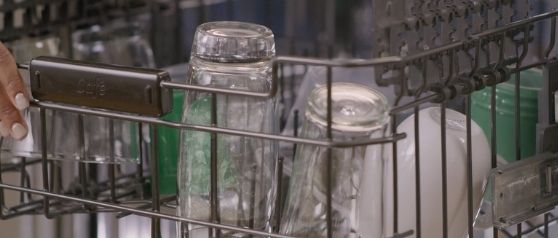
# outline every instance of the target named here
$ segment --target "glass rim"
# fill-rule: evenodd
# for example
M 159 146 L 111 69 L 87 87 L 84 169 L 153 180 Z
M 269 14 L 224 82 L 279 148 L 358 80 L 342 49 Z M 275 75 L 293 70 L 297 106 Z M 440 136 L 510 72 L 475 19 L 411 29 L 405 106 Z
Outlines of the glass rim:
M 261 25 L 253 23 L 234 21 L 214 21 L 212 22 L 207 22 L 200 25 L 196 28 L 196 33 L 200 32 L 201 33 L 211 35 L 216 37 L 229 38 L 245 38 L 249 39 L 268 38 L 274 36 L 273 32 L 268 27 Z M 258 33 L 258 35 L 251 36 L 229 35 L 217 35 L 209 31 L 218 27 L 230 27 L 236 25 L 246 27 L 247 30 L 251 30 Z
M 360 84 L 341 82 L 334 82 L 332 85 L 332 103 L 334 103 L 335 91 L 343 88 L 348 89 L 352 89 L 353 94 L 349 94 L 348 100 L 352 99 L 356 100 L 361 99 L 367 99 L 369 106 L 379 106 L 380 108 L 375 114 L 369 115 L 368 119 L 364 120 L 356 120 L 348 122 L 343 122 L 337 119 L 332 115 L 332 122 L 331 126 L 334 131 L 358 133 L 367 134 L 382 128 L 389 122 L 389 118 L 390 106 L 387 99 L 383 93 L 373 88 Z M 327 85 L 321 85 L 313 90 L 309 96 L 306 114 L 307 119 L 322 127 L 327 127 L 327 102 L 324 109 L 320 104 L 321 100 L 327 100 Z M 332 105 L 332 111 L 334 106 Z
M 275 55 L 275 45 L 274 34 L 268 27 L 258 24 L 234 21 L 215 21 L 201 24 L 197 28 L 194 37 L 191 53 L 191 58 L 200 58 L 209 61 L 221 63 L 251 63 L 271 60 Z

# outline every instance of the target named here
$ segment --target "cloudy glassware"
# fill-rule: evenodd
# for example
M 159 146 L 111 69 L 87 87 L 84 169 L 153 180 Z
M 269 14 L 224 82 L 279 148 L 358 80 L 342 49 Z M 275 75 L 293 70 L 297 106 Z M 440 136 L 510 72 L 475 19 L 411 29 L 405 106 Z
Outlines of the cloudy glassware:
M 211 147 L 211 133 L 189 130 L 183 130 L 181 137 L 181 156 L 179 160 L 178 182 L 179 186 L 179 215 L 188 218 L 216 222 L 263 231 L 270 231 L 270 221 L 274 205 L 277 155 L 277 143 L 273 141 L 237 136 L 219 134 L 214 137 L 218 148 Z M 199 26 L 195 36 L 190 64 L 188 84 L 211 87 L 240 90 L 262 93 L 269 93 L 271 89 L 271 59 L 275 54 L 273 33 L 266 27 L 254 24 L 235 22 L 211 22 Z M 276 133 L 278 128 L 275 112 L 276 102 L 272 99 L 219 94 L 214 96 L 210 93 L 188 91 L 185 99 L 182 123 L 208 125 L 212 124 L 212 100 L 216 100 L 216 125 L 220 127 L 267 133 Z M 184 225 L 178 233 L 190 237 L 210 237 L 211 230 L 201 226 Z M 211 190 L 211 171 L 215 172 L 217 190 Z M 243 237 L 243 235 L 225 231 L 220 231 L 226 236 Z M 218 205 L 210 206 L 212 196 L 216 197 Z M 212 163 L 211 149 L 217 151 L 216 158 Z M 211 170 L 212 165 L 216 166 Z
M 365 238 L 382 237 L 383 173 L 383 145 L 372 145 L 349 148 L 331 148 L 332 158 L 332 203 L 333 237 L 361 237 Z M 313 145 L 300 145 L 296 151 L 289 189 L 280 228 L 282 234 L 300 237 L 327 237 L 327 222 L 326 218 L 327 202 L 327 148 Z M 386 98 L 378 91 L 359 84 L 345 83 L 333 83 L 331 91 L 332 105 L 332 131 L 334 141 L 351 141 L 382 137 L 386 131 L 389 118 L 389 106 Z M 311 92 L 305 113 L 306 119 L 302 128 L 301 137 L 306 138 L 327 140 L 327 87 L 322 85 Z
M 57 143 L 54 147 L 57 158 L 70 159 L 77 159 L 83 162 L 108 163 L 139 163 L 139 133 L 138 124 L 133 122 L 65 112 L 56 112 L 54 124 L 58 128 L 53 135 L 53 141 Z M 82 30 L 76 31 L 73 35 L 73 57 L 78 60 L 138 67 L 154 67 L 153 53 L 150 47 L 141 34 L 141 28 L 133 24 L 117 23 L 105 27 L 95 26 Z M 82 143 L 84 147 L 82 151 L 81 147 Z M 69 140 L 64 138 L 74 138 Z
M 117 22 L 108 26 L 103 26 L 95 25 L 87 29 L 76 31 L 73 35 L 73 53 L 75 59 L 105 63 L 136 67 L 155 67 L 155 64 L 152 50 L 143 33 L 144 29 L 137 24 L 130 23 Z

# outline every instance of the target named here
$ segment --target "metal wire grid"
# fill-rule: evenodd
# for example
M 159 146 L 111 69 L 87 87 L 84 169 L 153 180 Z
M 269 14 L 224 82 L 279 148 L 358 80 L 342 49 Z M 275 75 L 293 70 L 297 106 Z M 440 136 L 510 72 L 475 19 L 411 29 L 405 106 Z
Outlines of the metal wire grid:
M 152 1 L 132 0 L 99 1 L 83 0 L 25 0 L 21 1 L 9 0 L 4 0 L 0 5 L 0 18 L 3 22 L 0 33 L 0 38 L 4 41 L 20 37 L 27 34 L 38 34 L 55 31 L 59 27 L 71 25 L 90 24 L 119 17 L 125 17 L 141 13 L 150 12 Z
M 491 102 L 492 166 L 496 168 L 496 156 L 495 85 L 507 79 L 507 76 L 499 79 L 496 73 L 505 66 L 516 65 L 505 74 L 516 76 L 515 91 L 519 94 L 520 71 L 546 64 L 550 60 L 555 44 L 557 10 L 471 36 L 469 40 L 456 43 L 407 57 L 389 57 L 367 60 L 330 60 L 296 57 L 276 57 L 273 61 L 273 71 L 272 90 L 266 94 L 164 82 L 160 86 L 178 90 L 189 90 L 221 94 L 268 98 L 277 95 L 278 85 L 284 79 L 278 72 L 281 65 L 302 65 L 327 67 L 328 102 L 328 140 L 314 140 L 292 136 L 258 133 L 211 126 L 193 125 L 167 121 L 156 118 L 84 108 L 47 102 L 33 101 L 32 105 L 41 109 L 42 142 L 46 145 L 46 110 L 57 110 L 131 121 L 151 125 L 152 147 L 156 147 L 157 128 L 153 125 L 160 125 L 175 128 L 249 137 L 300 144 L 306 144 L 327 147 L 328 149 L 390 143 L 393 147 L 394 213 L 394 237 L 405 237 L 415 233 L 417 237 L 421 237 L 421 206 L 416 207 L 417 223 L 415 231 L 402 231 L 398 229 L 397 204 L 397 141 L 403 139 L 406 135 L 397 133 L 396 119 L 404 110 L 413 110 L 415 115 L 416 187 L 420 192 L 419 123 L 419 105 L 429 102 L 439 102 L 444 109 L 448 100 L 452 98 L 443 88 L 434 90 L 434 93 L 426 94 L 431 85 L 422 84 L 418 93 L 412 94 L 405 90 L 409 80 L 403 71 L 405 66 L 418 64 L 442 55 L 447 55 L 460 50 L 474 51 L 474 67 L 468 74 L 453 76 L 461 78 L 457 84 L 447 86 L 461 89 L 460 94 L 466 95 L 467 153 L 468 157 L 467 170 L 468 181 L 472 181 L 471 114 L 471 102 L 470 93 L 484 86 L 492 86 L 492 95 Z M 391 112 L 392 136 L 361 141 L 342 142 L 333 140 L 331 134 L 331 95 L 332 71 L 334 67 L 381 67 L 393 69 L 399 72 L 398 77 L 390 79 L 388 83 L 399 85 L 398 96 L 394 107 Z M 160 219 L 165 219 L 205 226 L 216 229 L 228 230 L 252 235 L 272 237 L 289 237 L 275 233 L 269 233 L 209 222 L 199 221 L 179 217 L 161 212 L 167 207 L 173 208 L 172 198 L 159 198 L 157 158 L 156 152 L 150 155 L 151 201 L 145 201 L 141 206 L 133 206 L 119 201 L 116 192 L 117 177 L 109 176 L 107 188 L 110 192 L 111 198 L 105 201 L 95 200 L 86 196 L 70 195 L 58 193 L 52 189 L 52 169 L 47 158 L 47 150 L 43 148 L 42 159 L 22 162 L 18 165 L 1 168 L 2 173 L 20 169 L 30 164 L 39 163 L 42 169 L 43 184 L 42 188 L 32 188 L 24 184 L 14 185 L 0 183 L 0 194 L 5 189 L 18 191 L 24 194 L 42 195 L 44 199 L 33 203 L 33 213 L 41 213 L 50 218 L 60 214 L 53 213 L 53 208 L 62 201 L 71 201 L 87 206 L 79 211 L 100 212 L 97 207 L 113 211 L 124 212 L 120 215 L 133 214 L 152 218 L 152 237 L 158 237 L 160 233 Z M 481 47 L 484 42 L 498 42 L 500 38 L 510 32 L 523 32 L 523 38 L 518 45 L 524 49 L 516 58 L 508 59 L 501 57 L 496 65 L 480 66 Z M 542 56 L 535 63 L 521 64 L 528 51 L 531 25 L 550 20 L 550 41 Z M 446 144 L 442 143 L 441 151 L 442 159 L 441 163 L 443 187 L 443 236 L 447 238 L 447 166 L 446 162 L 447 152 Z M 468 227 L 469 237 L 473 237 L 473 224 L 472 183 L 468 182 Z M 331 202 L 331 191 L 327 192 L 327 210 L 328 237 L 332 237 Z M 519 132 L 519 97 L 515 96 L 516 114 L 515 130 Z M 412 95 L 417 99 L 409 103 L 398 105 L 402 97 Z M 545 215 L 544 236 L 549 238 L 548 229 L 550 217 Z M 441 123 L 440 133 L 444 141 L 446 137 L 445 123 Z M 6 218 L 28 213 L 21 212 L 1 217 Z M 416 195 L 416 204 L 420 204 L 421 195 L 419 191 Z M 524 234 L 533 230 L 523 231 L 519 225 L 517 234 Z M 441 120 L 445 122 L 445 110 L 441 110 Z M 80 173 L 80 181 L 87 181 L 84 173 Z M 331 165 L 327 174 L 331 184 Z M 516 137 L 516 150 L 520 150 L 519 142 Z M 495 228 L 494 233 L 496 238 L 499 234 Z M 422 67 L 423 74 L 428 69 Z M 211 209 L 217 209 L 214 203 Z M 213 176 L 210 180 L 217 181 Z M 81 185 L 86 186 L 86 182 Z
M 241 16 L 235 16 L 235 8 L 239 1 L 229 0 L 206 1 L 202 0 L 56 0 L 5 0 L 0 2 L 0 40 L 4 42 L 16 40 L 27 35 L 34 36 L 38 35 L 51 34 L 59 35 L 63 42 L 63 50 L 68 57 L 72 57 L 71 33 L 78 28 L 95 24 L 103 24 L 116 19 L 122 19 L 135 21 L 137 17 L 145 15 L 150 16 L 144 24 L 159 67 L 188 61 L 190 44 L 183 44 L 191 41 L 187 34 L 194 34 L 185 29 L 192 27 L 190 22 L 195 22 L 194 26 L 211 20 L 234 20 Z M 277 48 L 284 53 L 290 55 L 329 57 L 334 53 L 335 29 L 335 3 L 331 1 L 325 1 L 326 10 L 318 20 L 309 22 L 304 14 L 286 18 L 284 29 L 278 29 L 277 43 L 283 45 Z M 256 19 L 260 24 L 269 25 L 279 24 L 274 18 L 283 19 L 278 6 L 284 7 L 284 12 L 296 12 L 295 9 L 300 8 L 309 10 L 316 0 L 310 2 L 286 0 L 264 1 L 265 19 Z M 311 26 L 319 37 L 302 38 L 298 37 L 297 21 L 301 21 Z M 220 16 L 215 16 L 211 9 L 216 2 L 224 7 L 226 17 Z M 193 5 L 192 11 L 187 13 L 199 19 L 193 19 L 186 18 L 181 13 L 183 5 Z M 171 35 L 174 37 L 157 37 L 160 35 Z

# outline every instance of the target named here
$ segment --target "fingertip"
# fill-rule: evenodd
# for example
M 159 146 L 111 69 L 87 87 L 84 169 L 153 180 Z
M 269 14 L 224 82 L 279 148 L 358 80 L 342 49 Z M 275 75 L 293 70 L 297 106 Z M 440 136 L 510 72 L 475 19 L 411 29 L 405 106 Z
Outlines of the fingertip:
M 21 124 L 17 122 L 13 124 L 11 128 L 11 135 L 14 139 L 19 140 L 21 140 L 26 137 L 26 136 L 28 132 L 27 128 L 25 127 Z
M 23 110 L 29 107 L 29 101 L 27 97 L 22 93 L 17 93 L 15 97 L 14 98 L 15 105 L 18 110 Z

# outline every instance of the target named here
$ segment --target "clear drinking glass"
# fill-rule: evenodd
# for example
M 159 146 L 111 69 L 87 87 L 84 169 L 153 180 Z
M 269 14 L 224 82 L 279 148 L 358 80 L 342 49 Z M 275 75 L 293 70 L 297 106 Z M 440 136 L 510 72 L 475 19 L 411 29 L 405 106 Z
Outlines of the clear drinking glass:
M 350 148 L 332 148 L 332 172 L 331 176 L 333 237 L 354 237 L 371 238 L 382 237 L 383 177 L 383 145 L 373 145 Z M 327 148 L 309 145 L 300 145 L 296 151 L 291 179 L 280 228 L 282 234 L 300 237 L 327 237 L 326 203 L 327 193 L 327 163 L 328 159 Z M 335 141 L 351 141 L 382 137 L 387 131 L 389 107 L 386 99 L 380 92 L 362 85 L 349 83 L 332 83 L 332 136 Z M 306 119 L 302 128 L 301 137 L 315 139 L 327 139 L 327 86 L 320 86 L 311 92 L 305 113 Z
M 269 231 L 275 196 L 277 142 L 246 137 L 220 134 L 216 135 L 216 148 L 212 148 L 212 133 L 188 130 L 181 132 L 181 149 L 178 174 L 179 194 L 179 216 L 200 220 L 211 221 L 263 231 Z M 273 34 L 268 28 L 254 24 L 235 22 L 211 22 L 199 26 L 196 32 L 191 58 L 188 84 L 265 93 L 271 90 L 271 59 L 275 53 Z M 277 133 L 278 127 L 275 113 L 276 99 L 270 99 L 218 94 L 214 96 L 210 93 L 188 91 L 185 100 L 182 121 L 189 124 L 212 125 L 212 100 L 216 100 L 216 125 L 220 127 L 267 133 Z M 178 236 L 195 237 L 212 237 L 211 231 L 205 227 L 184 224 Z M 212 217 L 211 207 L 211 165 L 215 166 L 217 190 L 213 191 L 217 198 L 216 215 Z M 244 237 L 244 235 L 226 231 L 221 231 L 225 237 Z M 216 150 L 216 161 L 212 164 L 211 149 Z
M 95 25 L 89 28 L 75 32 L 72 37 L 73 39 L 74 58 L 81 60 L 122 65 L 136 67 L 156 67 L 151 47 L 143 35 L 144 29 L 137 24 L 131 23 L 117 22 L 108 26 L 103 26 Z
M 53 141 L 59 144 L 53 145 L 58 158 L 79 160 L 83 162 L 108 163 L 139 163 L 140 139 L 138 123 L 114 119 L 63 112 L 55 112 L 54 118 L 54 125 L 58 128 L 53 135 Z M 79 60 L 139 67 L 155 67 L 152 50 L 141 34 L 141 28 L 134 24 L 116 23 L 105 27 L 95 26 L 73 33 L 73 58 Z
M 40 113 L 38 108 L 34 107 L 30 107 L 21 112 L 29 128 L 29 133 L 25 138 L 19 141 L 9 138 L 3 138 L 1 148 L 2 148 L 1 159 L 4 163 L 10 161 L 16 157 L 35 158 L 40 158 L 42 146 L 41 143 Z M 33 57 L 42 56 L 61 56 L 60 47 L 60 38 L 49 36 L 48 37 L 24 38 L 6 44 L 12 53 L 17 63 L 28 64 Z M 24 70 L 19 72 L 27 86 L 30 84 L 28 71 Z M 51 112 L 47 110 L 47 127 L 50 126 L 51 116 Z

